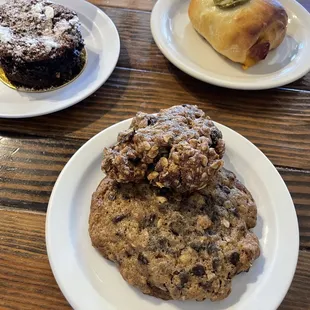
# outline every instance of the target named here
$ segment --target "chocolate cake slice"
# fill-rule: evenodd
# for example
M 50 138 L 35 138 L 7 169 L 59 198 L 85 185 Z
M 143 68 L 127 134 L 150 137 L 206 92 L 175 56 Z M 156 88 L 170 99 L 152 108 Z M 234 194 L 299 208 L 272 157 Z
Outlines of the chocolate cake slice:
M 9 0 L 8 2 L 0 6 L 0 64 L 9 80 L 16 86 L 37 89 L 42 89 L 54 87 L 62 85 L 76 76 L 81 70 L 84 64 L 85 60 L 82 54 L 84 44 L 80 29 L 80 23 L 77 14 L 66 7 L 44 0 Z

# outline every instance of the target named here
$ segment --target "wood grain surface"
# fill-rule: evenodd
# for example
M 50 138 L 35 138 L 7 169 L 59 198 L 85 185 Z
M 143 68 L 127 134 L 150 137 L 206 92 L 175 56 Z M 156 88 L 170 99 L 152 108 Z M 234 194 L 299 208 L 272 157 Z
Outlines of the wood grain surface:
M 41 213 L 19 212 L 0 208 L 0 296 L 0 309 L 70 309 L 70 307 L 60 291 L 51 272 L 47 257 L 44 243 L 45 235 L 44 231 L 45 223 L 45 214 Z M 284 310 L 309 309 L 310 299 L 309 293 L 310 279 L 310 252 L 300 251 L 297 269 L 292 285 L 284 301 L 279 309 Z
M 67 302 L 60 291 L 51 271 L 46 253 L 45 242 L 45 214 L 25 212 L 17 212 L 0 209 L 0 309 L 70 309 Z
M 46 116 L 16 120 L 0 119 L 0 309 L 71 309 L 60 292 L 52 274 L 46 254 L 44 230 L 47 205 L 54 184 L 61 170 L 75 152 L 89 139 L 112 124 L 133 116 L 138 111 L 155 112 L 159 109 L 182 103 L 196 104 L 215 120 L 237 131 L 259 147 L 270 159 L 277 168 L 287 185 L 294 201 L 298 217 L 300 232 L 300 252 L 296 274 L 292 285 L 279 310 L 310 310 L 310 74 L 295 82 L 277 89 L 262 91 L 241 91 L 222 89 L 199 81 L 186 75 L 170 63 L 161 53 L 153 40 L 150 28 L 150 13 L 157 0 L 91 0 L 109 15 L 118 28 L 121 40 L 121 53 L 116 69 L 107 82 L 94 94 L 82 102 L 66 110 Z M 310 12 L 310 0 L 298 0 L 306 9 Z
M 135 10 L 140 10 L 151 11 L 154 5 L 157 1 L 158 0 L 91 0 L 90 2 L 96 5 L 101 6 L 108 6 L 120 8 L 125 8 Z

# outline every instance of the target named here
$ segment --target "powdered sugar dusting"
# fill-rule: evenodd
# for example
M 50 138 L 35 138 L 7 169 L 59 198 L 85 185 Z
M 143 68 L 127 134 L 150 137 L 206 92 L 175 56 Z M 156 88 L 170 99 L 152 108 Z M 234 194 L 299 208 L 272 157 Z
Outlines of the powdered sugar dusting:
M 55 34 L 60 35 L 69 29 L 70 29 L 71 26 L 70 26 L 69 22 L 65 20 L 62 20 L 58 22 L 55 25 L 54 30 Z
M 71 25 L 75 25 L 79 23 L 79 20 L 77 16 L 74 16 L 73 18 L 69 20 L 69 22 Z
M 0 26 L 0 41 L 4 43 L 7 43 L 11 41 L 12 39 L 12 33 L 10 29 L 11 28 Z
M 47 0 L 8 0 L 8 2 L 0 6 L 0 56 L 3 54 L 21 58 L 26 61 L 34 58 L 39 59 L 43 59 L 53 57 L 65 51 L 64 47 L 71 48 L 75 48 L 83 43 L 82 37 L 80 31 L 80 23 L 76 13 L 60 5 L 51 2 Z
M 25 38 L 20 39 L 22 40 L 27 44 L 31 45 L 35 45 L 38 44 L 38 40 L 33 38 L 27 37 Z
M 47 19 L 52 19 L 54 16 L 54 9 L 50 6 L 46 6 L 45 9 L 45 15 Z
M 59 47 L 59 45 L 53 38 L 48 36 L 45 36 L 40 38 L 41 41 L 44 45 L 47 50 L 50 51 L 54 48 L 55 48 L 55 49 Z
M 38 13 L 42 13 L 43 9 L 43 7 L 42 3 L 38 3 L 33 6 L 33 10 Z

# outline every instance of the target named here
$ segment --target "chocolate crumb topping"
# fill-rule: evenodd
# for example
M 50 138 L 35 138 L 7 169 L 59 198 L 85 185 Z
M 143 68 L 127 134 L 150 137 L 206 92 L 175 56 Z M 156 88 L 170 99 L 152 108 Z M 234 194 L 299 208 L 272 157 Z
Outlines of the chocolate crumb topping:
M 0 6 L 0 57 L 12 57 L 15 61 L 22 62 L 26 62 L 41 61 L 47 59 L 55 58 L 63 54 L 69 49 L 77 49 L 80 51 L 83 47 L 83 41 L 80 30 L 80 23 L 76 13 L 62 6 L 49 1 L 29 0 L 11 0 Z

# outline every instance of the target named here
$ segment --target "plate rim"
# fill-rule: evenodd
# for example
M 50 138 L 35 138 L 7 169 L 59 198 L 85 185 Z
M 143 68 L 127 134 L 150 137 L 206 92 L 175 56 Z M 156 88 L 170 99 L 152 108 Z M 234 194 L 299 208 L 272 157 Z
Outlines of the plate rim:
M 46 215 L 45 232 L 46 247 L 49 261 L 51 268 L 58 285 L 62 292 L 69 302 L 75 309 L 80 308 L 76 301 L 72 296 L 74 294 L 66 289 L 63 284 L 63 277 L 65 276 L 58 272 L 57 268 L 54 264 L 53 255 L 53 248 L 51 239 L 54 237 L 50 233 L 50 227 L 52 227 L 51 218 L 54 205 L 54 200 L 63 177 L 67 172 L 67 171 L 77 158 L 92 144 L 99 141 L 109 133 L 112 133 L 115 129 L 117 134 L 120 130 L 116 129 L 124 125 L 129 125 L 131 120 L 132 119 L 127 119 L 111 126 L 98 133 L 77 150 L 67 163 L 61 172 L 55 184 L 50 198 Z M 299 233 L 298 222 L 295 208 L 289 191 L 285 183 L 277 170 L 266 156 L 254 144 L 237 132 L 224 125 L 214 122 L 219 127 L 225 128 L 225 131 L 230 132 L 240 137 L 248 144 L 257 151 L 258 151 L 263 158 L 277 176 L 281 185 L 281 187 L 285 192 L 289 201 L 290 207 L 288 210 L 294 214 L 293 218 L 289 219 L 291 226 L 291 230 L 295 233 L 291 235 L 294 241 L 290 248 L 289 253 L 291 261 L 291 265 L 287 269 L 289 274 L 286 279 L 286 283 L 282 285 L 280 294 L 278 293 L 278 297 L 273 300 L 275 307 L 274 309 L 280 305 L 286 294 L 290 286 L 294 276 L 298 259 L 299 251 Z M 253 292 L 253 299 L 257 298 Z M 99 154 L 95 154 L 96 157 Z
M 268 80 L 262 83 L 263 78 L 259 78 L 260 82 L 254 81 L 247 83 L 241 81 L 237 82 L 233 82 L 228 76 L 223 80 L 217 77 L 211 76 L 207 76 L 208 69 L 206 73 L 200 72 L 193 68 L 188 64 L 185 63 L 181 60 L 174 56 L 174 53 L 166 42 L 162 31 L 161 30 L 161 24 L 160 20 L 164 20 L 162 12 L 166 14 L 169 10 L 176 2 L 180 2 L 180 0 L 158 0 L 152 9 L 150 25 L 153 38 L 157 46 L 165 57 L 180 70 L 193 77 L 201 81 L 217 86 L 225 88 L 243 90 L 265 90 L 283 86 L 291 83 L 305 76 L 310 70 L 310 60 L 307 66 L 303 67 L 301 71 L 297 74 L 288 74 L 280 79 L 274 80 Z M 297 10 L 301 10 L 302 14 L 307 14 L 310 20 L 310 13 L 299 3 L 295 0 L 291 0 L 290 4 Z M 213 73 L 209 71 L 212 75 Z M 309 34 L 310 36 L 310 29 Z
M 2 114 L 0 110 L 0 118 L 7 119 L 14 119 L 29 118 L 41 116 L 50 114 L 55 113 L 68 108 L 82 101 L 98 90 L 109 78 L 114 70 L 118 61 L 120 54 L 120 37 L 117 28 L 114 23 L 112 19 L 102 10 L 98 7 L 87 1 L 83 0 L 74 0 L 72 3 L 72 8 L 74 11 L 76 7 L 80 5 L 85 6 L 92 10 L 95 10 L 98 15 L 110 24 L 113 30 L 115 36 L 116 42 L 116 50 L 113 62 L 110 62 L 109 70 L 103 79 L 93 81 L 96 83 L 91 83 L 88 88 L 88 91 L 81 96 L 74 99 L 69 99 L 62 105 L 56 108 L 45 109 L 44 111 L 37 111 L 26 113 L 20 113 L 13 114 L 3 113 Z M 53 0 L 57 3 L 63 5 L 63 0 Z M 50 99 L 45 99 L 43 104 L 48 104 Z M 99 29 L 101 33 L 102 29 Z M 84 69 L 88 66 L 86 65 Z

